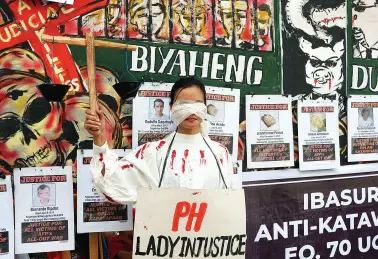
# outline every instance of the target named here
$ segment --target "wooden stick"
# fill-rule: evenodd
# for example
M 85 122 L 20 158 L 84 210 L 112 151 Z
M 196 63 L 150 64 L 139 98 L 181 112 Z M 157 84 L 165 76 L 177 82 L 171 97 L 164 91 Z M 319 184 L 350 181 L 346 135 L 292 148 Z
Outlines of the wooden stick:
M 98 237 L 99 247 L 100 259 L 103 259 L 103 247 L 102 238 L 102 234 L 100 233 L 99 232 Z
M 100 234 L 96 233 L 89 233 L 89 245 L 90 255 L 90 259 L 96 259 L 100 258 L 98 256 L 99 253 L 98 248 L 99 250 L 98 235 Z
M 88 79 L 89 99 L 89 103 L 91 112 L 96 112 L 97 103 L 96 78 L 96 72 L 95 53 L 94 36 L 92 31 L 91 31 L 86 34 L 86 51 L 87 61 Z
M 52 36 L 44 34 L 41 37 L 41 41 L 44 42 L 52 42 L 54 37 L 54 42 L 54 43 L 69 44 L 69 45 L 82 46 L 86 46 L 86 39 L 82 38 L 69 37 L 63 36 Z M 135 45 L 129 45 L 120 43 L 112 42 L 101 40 L 95 40 L 94 43 L 95 47 L 100 47 L 111 48 L 120 49 L 124 50 L 135 51 L 137 46 Z

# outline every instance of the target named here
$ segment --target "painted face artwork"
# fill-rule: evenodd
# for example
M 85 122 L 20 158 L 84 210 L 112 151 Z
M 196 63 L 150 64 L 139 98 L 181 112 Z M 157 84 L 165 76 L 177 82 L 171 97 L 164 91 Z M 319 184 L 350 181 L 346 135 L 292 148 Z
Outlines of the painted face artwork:
M 314 47 L 310 42 L 303 38 L 299 40 L 300 49 L 305 53 L 307 57 L 307 61 L 305 65 L 306 77 L 306 82 L 313 87 L 314 92 L 322 95 L 335 94 L 337 90 L 341 89 L 344 78 L 343 71 L 343 67 L 341 58 L 344 53 L 344 43 L 343 41 L 336 43 L 334 47 L 326 46 L 318 47 Z

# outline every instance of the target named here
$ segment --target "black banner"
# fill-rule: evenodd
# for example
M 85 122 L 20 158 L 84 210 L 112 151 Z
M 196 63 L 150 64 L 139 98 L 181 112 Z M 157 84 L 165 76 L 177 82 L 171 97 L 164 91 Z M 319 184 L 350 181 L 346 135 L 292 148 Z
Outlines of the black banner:
M 68 241 L 68 220 L 63 220 L 61 221 L 54 221 L 32 222 L 22 222 L 22 243 L 50 242 L 53 241 Z
M 83 222 L 90 222 L 113 221 L 124 221 L 128 220 L 127 213 L 127 206 L 119 204 L 114 204 L 107 202 L 83 202 Z
M 9 235 L 8 231 L 4 232 L 0 232 L 0 254 L 3 253 L 3 254 L 8 253 L 9 253 Z
M 265 183 L 253 186 L 245 186 L 247 213 L 247 258 L 260 259 L 279 259 L 300 258 L 313 259 L 338 258 L 342 259 L 377 258 L 378 250 L 378 234 L 377 230 L 378 222 L 378 176 L 372 173 L 367 175 L 351 176 L 340 176 L 331 178 L 321 177 L 314 179 L 297 179 L 293 182 L 281 182 Z
M 290 160 L 290 144 L 288 143 L 277 143 L 275 144 L 252 144 L 251 147 L 251 156 L 252 162 L 256 162 L 277 161 L 285 161 Z

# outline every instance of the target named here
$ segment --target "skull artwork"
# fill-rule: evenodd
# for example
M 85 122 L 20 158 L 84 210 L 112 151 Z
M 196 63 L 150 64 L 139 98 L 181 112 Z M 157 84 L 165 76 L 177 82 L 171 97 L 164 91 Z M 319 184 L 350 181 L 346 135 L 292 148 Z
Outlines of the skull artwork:
M 6 162 L 13 167 L 18 167 L 41 166 L 55 164 L 63 161 L 67 155 L 64 146 L 60 138 L 62 132 L 63 106 L 59 103 L 50 103 L 45 100 L 35 86 L 44 82 L 39 79 L 28 75 L 14 74 L 9 75 L 4 75 L 0 77 L 0 159 Z
M 341 58 L 344 53 L 344 41 L 337 42 L 334 46 L 322 46 L 314 48 L 311 43 L 302 37 L 299 41 L 300 49 L 306 54 L 307 60 L 305 67 L 306 75 L 306 83 L 312 86 L 315 93 L 322 95 L 330 95 L 335 94 L 337 90 L 341 89 L 344 79 L 343 66 Z

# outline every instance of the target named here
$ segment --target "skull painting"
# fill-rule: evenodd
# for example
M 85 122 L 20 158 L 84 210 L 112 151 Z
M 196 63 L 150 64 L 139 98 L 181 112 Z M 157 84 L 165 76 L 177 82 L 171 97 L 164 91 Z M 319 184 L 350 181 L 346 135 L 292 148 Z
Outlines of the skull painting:
M 60 136 L 62 132 L 63 108 L 62 104 L 58 103 L 53 104 L 46 101 L 35 86 L 44 82 L 39 79 L 31 76 L 17 74 L 0 76 L 0 159 L 6 161 L 10 166 L 15 167 L 42 166 L 60 163 L 65 159 L 66 153 L 64 145 L 61 141 Z
M 334 46 L 328 46 L 326 45 L 313 48 L 312 43 L 311 43 L 302 37 L 299 41 L 299 45 L 302 51 L 306 54 L 307 60 L 305 67 L 306 75 L 306 83 L 312 86 L 313 92 L 322 95 L 335 95 L 337 90 L 341 89 L 344 79 L 343 70 L 343 66 L 341 58 L 344 53 L 344 41 L 337 42 Z

